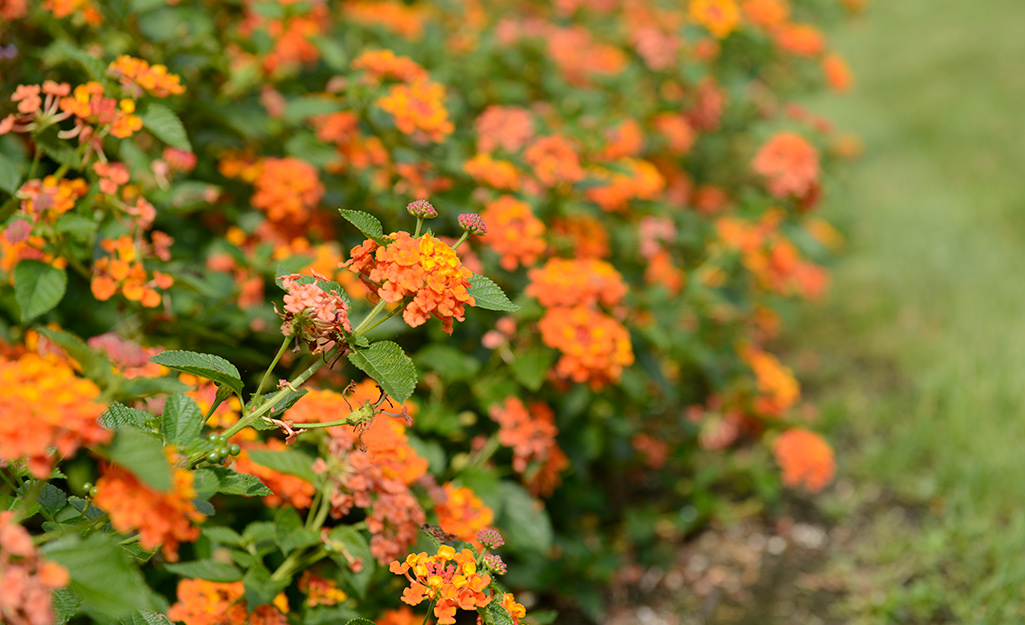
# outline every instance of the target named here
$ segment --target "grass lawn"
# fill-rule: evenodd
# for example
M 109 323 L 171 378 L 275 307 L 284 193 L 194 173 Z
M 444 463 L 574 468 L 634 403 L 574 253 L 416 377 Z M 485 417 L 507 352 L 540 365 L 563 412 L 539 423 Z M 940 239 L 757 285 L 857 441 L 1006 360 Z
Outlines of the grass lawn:
M 1025 1 L 902 0 L 874 2 L 865 18 L 837 32 L 832 43 L 848 57 L 860 80 L 855 94 L 809 103 L 864 138 L 867 155 L 848 169 L 827 217 L 847 225 L 851 238 L 847 256 L 838 263 L 830 303 L 805 313 L 794 342 L 820 355 L 820 367 L 803 376 L 839 449 L 840 475 L 853 486 L 854 495 L 841 495 L 839 488 L 823 499 L 827 509 L 865 517 L 862 537 L 850 552 L 831 556 L 832 570 L 859 576 L 858 589 L 841 609 L 850 623 L 1025 623 Z

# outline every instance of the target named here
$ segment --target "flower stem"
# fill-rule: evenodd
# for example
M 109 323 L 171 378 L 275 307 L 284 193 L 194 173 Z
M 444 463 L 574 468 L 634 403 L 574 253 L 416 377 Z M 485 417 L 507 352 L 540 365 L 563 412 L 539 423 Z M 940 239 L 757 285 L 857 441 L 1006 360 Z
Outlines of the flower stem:
M 402 310 L 402 307 L 399 307 L 389 312 L 389 314 L 379 320 L 368 327 L 363 331 L 364 334 L 369 332 L 397 314 L 398 312 Z
M 285 337 L 282 344 L 269 366 L 259 384 L 256 391 L 252 397 L 256 398 L 260 397 L 263 389 L 272 373 L 274 368 L 291 342 L 292 336 L 290 335 Z
M 370 324 L 387 305 L 387 301 L 381 300 L 375 306 L 361 322 L 352 332 L 353 335 L 360 335 L 366 332 L 366 326 Z
M 419 236 L 424 219 L 422 217 L 418 217 L 416 226 L 415 231 L 413 235 L 413 238 L 417 238 Z

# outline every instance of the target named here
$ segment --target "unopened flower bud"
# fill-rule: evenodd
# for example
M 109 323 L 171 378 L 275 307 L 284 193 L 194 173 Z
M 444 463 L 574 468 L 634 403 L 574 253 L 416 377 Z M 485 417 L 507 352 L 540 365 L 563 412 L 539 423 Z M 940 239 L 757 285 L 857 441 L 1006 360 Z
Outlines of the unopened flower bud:
M 507 571 L 507 565 L 502 560 L 500 556 L 496 554 L 488 554 L 484 556 L 483 563 L 487 569 L 499 575 L 504 575 Z
M 465 213 L 458 216 L 458 221 L 463 230 L 475 235 L 482 236 L 487 233 L 487 228 L 481 216 L 475 213 Z
M 478 532 L 477 539 L 481 544 L 488 548 L 496 548 L 504 545 L 504 541 L 501 535 L 497 530 L 488 528 Z
M 408 204 L 406 208 L 409 213 L 415 217 L 422 219 L 432 219 L 438 216 L 438 212 L 427 199 L 419 199 Z

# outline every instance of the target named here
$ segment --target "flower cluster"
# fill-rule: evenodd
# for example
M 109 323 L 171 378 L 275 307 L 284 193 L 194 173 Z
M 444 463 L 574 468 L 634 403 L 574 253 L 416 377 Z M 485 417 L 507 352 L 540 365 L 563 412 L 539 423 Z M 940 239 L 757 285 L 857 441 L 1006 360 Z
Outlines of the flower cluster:
M 479 575 L 475 554 L 467 548 L 457 552 L 451 546 L 441 545 L 435 555 L 430 556 L 425 552 L 408 555 L 404 561 L 393 561 L 390 565 L 391 572 L 406 576 L 411 585 L 403 591 L 402 601 L 412 606 L 420 605 L 425 599 L 434 604 L 434 614 L 440 625 L 454 625 L 457 608 L 469 611 L 486 606 L 491 602 L 492 597 L 484 593 L 491 580 L 490 574 Z
M 193 503 L 196 495 L 193 483 L 195 473 L 182 469 L 172 469 L 172 486 L 168 492 L 160 492 L 141 482 L 135 475 L 116 465 L 104 464 L 96 484 L 97 492 L 92 501 L 107 512 L 115 529 L 122 532 L 139 531 L 139 544 L 148 551 L 161 547 L 165 558 L 172 562 L 178 559 L 177 548 L 181 541 L 190 542 L 199 538 L 199 529 L 195 524 L 203 521 L 205 516 L 197 511 Z
M 513 469 L 524 477 L 530 490 L 537 495 L 549 495 L 559 483 L 559 473 L 568 466 L 568 460 L 556 441 L 558 430 L 555 424 L 555 415 L 551 408 L 543 402 L 532 402 L 528 408 L 518 397 L 509 397 L 501 404 L 494 404 L 489 410 L 489 416 L 500 425 L 498 437 L 501 444 L 513 450 Z
M 777 438 L 772 447 L 773 453 L 783 473 L 783 482 L 788 486 L 795 487 L 803 484 L 810 492 L 817 492 L 821 490 L 833 480 L 835 473 L 835 464 L 833 448 L 819 435 L 805 428 L 793 428 L 785 431 Z
M 56 563 L 47 561 L 40 556 L 28 531 L 16 522 L 14 511 L 0 511 L 0 621 L 10 625 L 53 625 L 56 621 L 52 605 L 52 591 L 65 586 L 70 582 L 66 569 Z
M 108 130 L 115 137 L 123 139 L 131 136 L 142 128 L 142 118 L 135 115 L 135 101 L 130 99 L 117 100 L 105 95 L 105 88 L 99 82 L 90 82 L 75 87 L 71 94 L 61 98 L 59 106 L 62 111 L 75 117 L 75 127 L 72 131 L 59 133 L 62 138 L 78 137 L 80 143 L 87 143 L 98 153 L 102 153 L 101 141 L 103 132 Z
M 544 224 L 535 216 L 527 203 L 510 196 L 502 196 L 487 205 L 482 215 L 485 222 L 491 226 L 491 231 L 481 239 L 501 256 L 500 261 L 502 268 L 511 271 L 522 265 L 529 266 L 535 264 L 547 248 L 543 236 L 545 232 Z
M 598 390 L 612 382 L 618 381 L 625 367 L 633 364 L 634 358 L 628 330 L 614 319 L 588 306 L 576 306 L 569 308 L 562 307 L 548 309 L 538 324 L 542 340 L 547 345 L 562 352 L 553 372 L 558 377 L 578 383 L 588 382 L 593 389 Z
M 100 444 L 110 440 L 111 432 L 100 425 L 98 419 L 104 407 L 94 401 L 99 396 L 99 389 L 90 381 L 77 377 L 69 364 L 56 358 L 27 353 L 15 359 L 0 358 L 0 413 L 8 416 L 0 420 L 0 461 L 25 461 L 32 474 L 40 479 L 48 478 L 58 456 L 65 458 L 72 456 L 80 447 Z
M 531 167 L 531 171 L 540 183 L 548 188 L 581 181 L 585 175 L 580 165 L 580 160 L 576 148 L 570 140 L 558 135 L 536 138 L 524 152 L 524 158 Z
M 462 321 L 466 305 L 473 306 L 476 301 L 469 294 L 471 272 L 463 265 L 454 249 L 429 234 L 414 238 L 406 232 L 400 231 L 389 235 L 391 242 L 385 247 L 369 239 L 351 250 L 350 257 L 342 266 L 359 275 L 375 296 L 386 302 L 396 303 L 411 295 L 412 299 L 403 309 L 403 318 L 412 328 L 422 325 L 432 316 L 441 320 L 446 333 L 451 334 L 454 320 Z
M 600 303 L 609 306 L 615 306 L 621 303 L 627 292 L 627 287 L 618 271 L 609 262 L 593 259 L 569 259 L 551 258 L 543 267 L 529 271 L 530 283 L 524 292 L 536 298 L 542 306 L 549 307 L 595 306 Z
M 631 200 L 655 200 L 665 188 L 665 179 L 653 164 L 639 159 L 628 159 L 615 163 L 618 171 L 596 166 L 589 171 L 590 177 L 606 183 L 586 190 L 585 196 L 606 211 L 624 211 Z
M 439 524 L 443 530 L 467 542 L 473 542 L 479 531 L 490 526 L 494 519 L 494 512 L 481 501 L 469 487 L 457 487 L 447 482 L 444 486 L 444 500 L 436 505 L 435 510 L 438 516 Z
M 259 164 L 259 171 L 254 180 L 254 191 L 251 202 L 254 207 L 266 213 L 269 219 L 275 222 L 305 222 L 309 217 L 310 211 L 317 205 L 324 193 L 324 188 L 319 180 L 316 168 L 301 160 L 290 156 L 283 158 L 265 158 Z
M 276 508 L 284 504 L 290 505 L 298 510 L 305 510 L 311 506 L 316 490 L 313 484 L 299 477 L 277 471 L 271 468 L 253 462 L 248 454 L 250 450 L 269 451 L 284 451 L 286 447 L 285 443 L 277 439 L 272 439 L 264 443 L 258 442 L 249 442 L 241 443 L 242 451 L 235 459 L 234 468 L 239 472 L 255 476 L 272 491 L 272 495 L 267 495 L 263 499 L 268 507 Z
M 817 150 L 798 134 L 789 132 L 782 132 L 777 134 L 761 147 L 751 164 L 753 171 L 766 179 L 767 188 L 775 197 L 782 198 L 790 196 L 804 198 L 814 191 L 818 183 L 819 173 L 819 160 Z
M 425 79 L 420 79 L 408 84 L 396 84 L 390 87 L 388 93 L 376 101 L 379 107 L 393 116 L 395 125 L 400 131 L 417 139 L 424 138 L 438 143 L 454 131 L 454 126 L 448 117 L 448 112 L 444 105 L 445 91 L 444 85 Z
M 177 601 L 169 607 L 167 615 L 171 620 L 189 625 L 287 625 L 288 622 L 281 608 L 288 605 L 277 598 L 273 605 L 256 606 L 250 613 L 245 598 L 244 582 L 222 583 L 186 578 L 179 581 L 177 588 Z
M 282 333 L 286 336 L 295 336 L 307 343 L 314 354 L 326 351 L 345 338 L 343 333 L 351 333 L 352 329 L 348 315 L 348 305 L 341 294 L 320 286 L 321 282 L 327 282 L 326 278 L 315 272 L 312 280 L 301 274 L 289 274 L 280 277 L 281 285 L 285 289 Z
M 308 570 L 303 572 L 298 584 L 298 590 L 306 596 L 306 604 L 310 607 L 321 605 L 329 606 L 339 604 L 345 601 L 349 596 L 340 589 L 335 581 L 316 575 Z
M 800 399 L 800 387 L 791 370 L 785 366 L 773 355 L 753 346 L 747 346 L 742 350 L 741 354 L 755 374 L 759 396 L 755 398 L 754 405 L 756 412 L 764 416 L 777 417 L 782 415 Z
M 151 278 L 139 258 L 138 251 L 132 237 L 122 236 L 116 239 L 103 239 L 99 246 L 110 255 L 97 259 L 93 266 L 94 274 L 91 283 L 91 289 L 94 297 L 100 301 L 107 301 L 119 291 L 126 300 L 138 302 L 144 307 L 153 308 L 161 306 L 162 296 L 156 289 L 166 290 L 173 285 L 174 279 L 169 275 L 155 270 Z
M 160 98 L 181 94 L 185 92 L 185 87 L 181 85 L 179 76 L 169 73 L 166 66 L 159 64 L 151 66 L 147 61 L 126 55 L 122 55 L 108 65 L 108 73 L 114 77 L 118 78 L 126 92 L 132 93 L 136 97 L 141 96 L 143 91 Z
M 465 162 L 463 166 L 465 171 L 479 183 L 488 185 L 496 189 L 512 191 L 518 189 L 521 184 L 521 174 L 513 163 L 508 161 L 494 158 L 488 153 L 482 152 Z

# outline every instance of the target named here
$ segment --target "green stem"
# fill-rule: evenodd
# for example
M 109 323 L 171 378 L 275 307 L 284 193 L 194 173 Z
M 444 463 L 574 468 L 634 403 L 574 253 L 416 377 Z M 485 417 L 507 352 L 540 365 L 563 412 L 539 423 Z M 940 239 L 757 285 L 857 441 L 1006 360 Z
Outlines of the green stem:
M 284 338 L 282 344 L 260 382 L 253 397 L 258 398 L 260 397 L 263 389 L 272 373 L 274 368 L 290 344 L 293 338 L 290 334 Z
M 498 449 L 500 445 L 497 435 L 492 435 L 488 440 L 483 448 L 481 448 L 468 463 L 467 468 L 475 468 L 481 465 L 489 459 Z
M 424 219 L 422 217 L 418 217 L 416 226 L 415 231 L 413 235 L 413 238 L 417 238 L 419 236 Z
M 17 494 L 19 488 L 11 479 L 7 474 L 6 471 L 0 470 L 0 477 L 2 477 L 4 482 L 11 488 L 13 494 Z
M 469 231 L 464 231 L 462 235 L 452 247 L 453 249 L 457 249 L 470 235 Z
M 33 160 L 28 174 L 28 180 L 34 179 L 37 170 L 39 165 L 42 152 L 37 143 L 35 147 Z
M 375 306 L 353 331 L 352 334 L 357 335 L 364 334 L 366 331 L 365 326 L 372 322 L 381 311 L 387 306 L 387 302 L 381 299 Z
M 39 495 L 42 491 L 45 484 L 43 480 L 34 479 L 31 485 L 22 500 L 15 514 L 13 522 L 17 523 L 24 519 Z
M 400 306 L 393 310 L 387 315 L 371 325 L 362 332 L 365 334 L 369 332 L 377 327 L 401 311 L 402 307 Z
M 334 493 L 334 485 L 330 484 L 327 490 L 321 498 L 320 506 L 314 519 L 312 529 L 318 532 L 325 522 L 331 507 L 331 499 Z
M 427 625 L 434 605 L 434 599 L 429 604 L 422 625 Z

